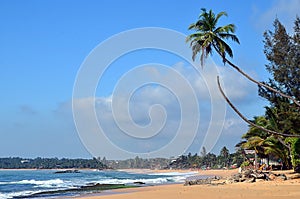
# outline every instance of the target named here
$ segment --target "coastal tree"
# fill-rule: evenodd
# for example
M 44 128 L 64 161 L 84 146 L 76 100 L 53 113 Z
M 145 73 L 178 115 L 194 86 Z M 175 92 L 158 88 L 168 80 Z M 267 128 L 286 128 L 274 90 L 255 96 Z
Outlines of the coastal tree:
M 220 55 L 222 59 L 224 64 L 228 64 L 249 80 L 257 84 L 258 85 L 289 99 L 299 106 L 300 104 L 297 99 L 293 98 L 293 97 L 283 93 L 276 89 L 268 85 L 258 81 L 253 78 L 247 74 L 236 65 L 229 61 L 226 56 L 233 57 L 233 52 L 230 46 L 224 41 L 229 39 L 236 43 L 240 43 L 238 38 L 235 34 L 235 24 L 230 24 L 222 26 L 217 26 L 219 19 L 223 16 L 227 16 L 227 12 L 221 12 L 216 14 L 211 10 L 208 11 L 203 7 L 199 16 L 196 22 L 191 24 L 187 29 L 197 31 L 187 36 L 186 41 L 189 42 L 193 53 L 192 57 L 193 61 L 200 52 L 200 58 L 201 64 L 203 67 L 205 59 L 208 55 L 212 54 L 213 49 Z
M 296 17 L 294 24 L 294 33 L 290 35 L 287 32 L 283 24 L 276 18 L 273 24 L 274 29 L 273 31 L 269 30 L 264 33 L 264 52 L 268 61 L 266 68 L 271 75 L 271 77 L 266 84 L 267 84 L 296 99 L 300 99 L 300 23 L 300 18 Z M 271 92 L 263 87 L 259 87 L 259 95 L 268 100 L 270 103 L 266 110 L 266 115 L 268 115 L 276 125 L 277 131 L 294 135 L 296 135 L 290 138 L 280 137 L 279 141 L 284 144 L 289 151 L 291 162 L 295 170 L 300 171 L 299 143 L 300 127 L 300 107 L 279 95 Z
M 283 164 L 284 168 L 289 168 L 290 166 L 290 161 L 288 157 L 288 149 L 285 144 L 286 143 L 282 142 L 282 138 L 276 135 L 271 134 L 267 134 L 266 132 L 259 129 L 253 126 L 249 126 L 249 128 L 247 132 L 241 138 L 245 140 L 238 145 L 243 149 L 251 149 L 255 150 L 258 156 L 262 158 L 267 158 L 268 160 L 270 155 L 271 156 L 275 158 L 280 159 Z M 257 123 L 256 124 L 268 129 L 276 129 L 276 123 L 273 123 L 271 119 L 269 119 L 265 116 L 261 116 L 257 117 L 254 117 L 253 123 Z
M 218 155 L 218 160 L 219 164 L 223 167 L 228 167 L 229 165 L 230 154 L 228 149 L 224 146 L 221 150 L 219 156 Z
M 219 19 L 223 16 L 227 16 L 227 12 L 222 12 L 215 14 L 212 10 L 208 11 L 202 7 L 202 12 L 199 17 L 197 21 L 189 26 L 189 30 L 197 31 L 189 35 L 186 40 L 191 45 L 193 54 L 192 59 L 195 61 L 196 55 L 200 53 L 200 57 L 201 65 L 203 66 L 205 58 L 206 58 L 211 54 L 213 49 L 220 55 L 222 59 L 224 64 L 228 63 L 232 67 L 244 76 L 251 81 L 255 83 L 262 88 L 264 88 L 284 98 L 287 98 L 289 102 L 300 108 L 300 104 L 297 100 L 299 99 L 284 93 L 277 89 L 267 84 L 258 81 L 254 79 L 247 74 L 243 71 L 237 66 L 227 59 L 226 55 L 229 55 L 229 57 L 233 57 L 233 53 L 231 47 L 223 40 L 230 39 L 235 42 L 240 43 L 236 35 L 234 35 L 235 29 L 234 24 L 230 24 L 223 26 L 217 26 Z M 222 95 L 231 108 L 245 121 L 249 124 L 258 128 L 266 132 L 271 134 L 284 136 L 289 137 L 300 137 L 300 135 L 294 135 L 296 134 L 278 132 L 276 131 L 267 129 L 254 123 L 249 120 L 243 115 L 240 112 L 232 103 L 225 94 L 222 89 L 219 81 L 219 77 L 217 77 L 217 81 L 219 89 Z M 298 33 L 299 31 L 299 22 L 298 24 Z M 295 37 L 295 38 L 299 40 L 299 37 Z
M 287 33 L 285 28 L 278 19 L 275 19 L 273 26 L 274 26 L 274 31 L 269 30 L 264 33 L 264 52 L 268 61 L 266 68 L 273 78 L 269 78 L 269 79 L 267 84 L 296 99 L 300 99 L 300 42 L 299 40 L 300 34 L 299 30 L 300 20 L 298 16 L 295 21 L 294 31 L 294 35 L 291 36 Z M 274 115 L 276 121 L 278 130 L 285 133 L 296 134 L 300 134 L 300 107 L 292 103 L 288 100 L 260 86 L 259 91 L 259 95 L 266 99 L 270 102 L 270 107 L 277 111 Z
M 203 146 L 202 149 L 201 153 L 200 151 L 201 157 L 205 157 L 207 154 L 206 148 Z

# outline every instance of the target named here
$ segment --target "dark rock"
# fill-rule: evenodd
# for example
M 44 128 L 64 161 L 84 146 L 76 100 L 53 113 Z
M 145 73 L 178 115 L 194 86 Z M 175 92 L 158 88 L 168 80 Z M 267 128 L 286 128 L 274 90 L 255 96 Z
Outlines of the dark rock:
M 277 176 L 277 179 L 286 180 L 287 180 L 287 176 L 285 174 L 281 174 Z
M 138 181 L 137 182 L 133 182 L 133 184 L 145 185 L 144 184 L 146 183 Z
M 60 171 L 56 171 L 55 174 L 66 173 L 80 173 L 80 171 L 78 170 L 62 170 Z
M 221 178 L 216 176 L 205 178 L 202 177 L 204 176 L 193 176 L 191 177 L 190 177 L 185 180 L 185 184 L 184 184 L 185 186 L 194 185 L 198 185 L 211 184 L 212 181 L 215 181 L 220 179 Z
M 243 170 L 242 174 L 244 177 L 245 178 L 250 178 L 252 173 L 253 173 L 253 170 L 248 169 L 244 171 Z
M 240 174 L 234 174 L 232 177 L 232 178 L 235 182 L 239 182 L 240 180 L 241 177 L 242 179 L 242 175 Z

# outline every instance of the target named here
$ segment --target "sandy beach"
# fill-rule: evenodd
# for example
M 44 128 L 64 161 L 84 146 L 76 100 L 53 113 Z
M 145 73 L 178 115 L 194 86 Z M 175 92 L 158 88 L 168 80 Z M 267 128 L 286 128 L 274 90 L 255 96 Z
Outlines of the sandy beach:
M 86 199 L 134 199 L 138 198 L 145 199 L 164 199 L 168 198 L 177 199 L 194 199 L 198 198 L 207 199 L 218 199 L 222 198 L 226 199 L 237 198 L 250 199 L 259 198 L 270 199 L 279 198 L 300 199 L 300 179 L 292 179 L 294 180 L 278 181 L 271 181 L 251 183 L 241 183 L 221 185 L 203 185 L 185 186 L 181 184 L 164 185 L 148 187 L 138 188 L 125 189 L 113 191 L 115 194 L 110 195 L 94 196 L 85 196 L 79 198 Z M 209 170 L 205 171 L 199 171 L 199 175 L 216 175 L 220 176 L 225 177 L 237 172 L 237 170 Z M 170 172 L 170 170 L 163 171 L 157 170 L 156 172 Z

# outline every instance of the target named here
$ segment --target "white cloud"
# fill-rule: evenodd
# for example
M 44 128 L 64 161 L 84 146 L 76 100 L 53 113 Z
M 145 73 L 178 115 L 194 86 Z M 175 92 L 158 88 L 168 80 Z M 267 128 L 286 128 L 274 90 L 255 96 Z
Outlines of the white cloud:
M 297 14 L 298 16 L 300 12 L 300 1 L 298 0 L 275 0 L 271 6 L 270 7 L 270 8 L 263 12 L 264 13 L 259 12 L 259 8 L 255 8 L 255 11 L 253 17 L 253 22 L 256 24 L 254 25 L 263 31 L 264 31 L 271 28 L 271 24 L 272 25 L 275 18 L 278 17 L 280 21 L 284 24 L 289 32 L 292 30 L 294 20 Z
M 91 150 L 96 149 L 100 145 L 107 147 L 105 142 L 112 141 L 114 145 L 126 150 L 137 153 L 137 155 L 144 156 L 138 153 L 146 153 L 163 147 L 176 138 L 178 128 L 182 127 L 185 133 L 182 142 L 184 144 L 190 143 L 188 139 L 192 142 L 195 123 L 200 115 L 199 129 L 196 129 L 197 137 L 203 139 L 205 134 L 214 132 L 217 140 L 219 135 L 214 131 L 223 128 L 223 132 L 231 130 L 233 126 L 240 125 L 242 121 L 237 118 L 234 119 L 231 114 L 227 117 L 223 118 L 223 113 L 227 109 L 221 110 L 225 107 L 224 99 L 220 96 L 216 81 L 216 76 L 218 73 L 222 78 L 224 87 L 229 97 L 234 100 L 237 104 L 243 106 L 245 98 L 251 101 L 255 87 L 237 73 L 232 72 L 230 68 L 220 67 L 215 68 L 209 65 L 199 73 L 191 67 L 179 63 L 169 70 L 175 70 L 181 74 L 184 79 L 177 78 L 174 71 L 163 71 L 159 68 L 144 67 L 145 74 L 152 75 L 152 79 L 166 84 L 163 86 L 153 84 L 147 85 L 123 85 L 126 89 L 114 90 L 117 92 L 108 97 L 103 97 L 80 99 L 74 99 L 75 112 L 80 112 L 79 119 L 83 121 L 82 127 L 85 133 L 89 132 L 89 136 L 93 137 L 92 141 L 85 142 L 86 145 L 91 145 Z M 119 153 L 108 150 L 99 150 L 98 156 L 105 156 L 112 159 L 125 158 L 128 153 Z M 199 105 L 195 107 L 192 97 L 192 93 L 183 81 L 188 81 L 192 89 L 196 94 Z M 105 133 L 107 139 L 97 138 L 96 132 L 100 126 Z M 213 108 L 217 109 L 215 116 L 211 114 L 212 106 L 211 108 L 212 97 L 220 104 Z M 146 75 L 140 76 L 132 73 L 136 80 L 129 79 L 131 83 L 141 82 L 137 78 L 147 79 Z M 97 115 L 97 124 L 93 123 L 93 114 Z M 216 140 L 206 140 L 214 144 Z M 184 111 L 190 113 L 183 116 Z M 116 108 L 113 115 L 112 108 Z M 211 96 L 207 91 L 211 90 Z M 206 139 L 211 139 L 209 135 Z M 93 108 L 95 106 L 96 114 Z M 170 156 L 175 154 L 166 154 Z M 175 151 L 169 150 L 170 153 Z M 239 135 L 238 131 L 235 135 Z M 211 117 L 214 117 L 211 122 Z

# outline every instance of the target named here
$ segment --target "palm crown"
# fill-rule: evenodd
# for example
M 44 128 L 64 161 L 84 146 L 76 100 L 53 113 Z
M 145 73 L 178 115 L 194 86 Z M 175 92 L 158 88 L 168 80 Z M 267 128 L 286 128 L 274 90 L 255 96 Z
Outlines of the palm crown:
M 202 12 L 199 17 L 197 22 L 190 25 L 188 29 L 191 30 L 195 30 L 196 32 L 190 35 L 185 40 L 190 43 L 193 53 L 192 59 L 195 60 L 196 54 L 201 53 L 200 59 L 202 67 L 203 66 L 205 58 L 212 53 L 212 47 L 222 56 L 224 64 L 226 63 L 225 58 L 227 53 L 231 57 L 233 57 L 233 53 L 231 47 L 223 39 L 230 39 L 235 42 L 239 43 L 237 36 L 233 34 L 235 32 L 235 28 L 234 24 L 229 24 L 221 27 L 217 27 L 218 20 L 223 16 L 227 16 L 227 12 L 221 12 L 216 15 L 211 9 L 208 13 L 205 8 L 201 8 Z

